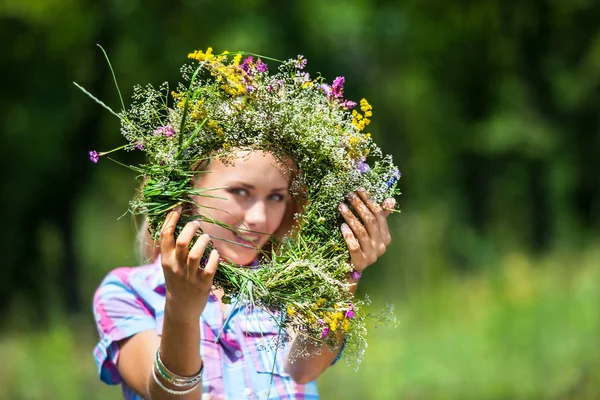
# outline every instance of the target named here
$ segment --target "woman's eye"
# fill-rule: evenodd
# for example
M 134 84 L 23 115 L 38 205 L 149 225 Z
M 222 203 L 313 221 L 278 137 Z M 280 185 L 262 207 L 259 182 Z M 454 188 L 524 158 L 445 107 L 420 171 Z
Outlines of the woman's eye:
M 281 194 L 272 194 L 270 197 L 271 200 L 278 202 L 280 202 L 284 200 L 284 196 Z
M 246 196 L 248 193 L 249 192 L 245 189 L 239 188 L 233 188 L 229 189 L 229 192 L 235 195 L 242 196 Z

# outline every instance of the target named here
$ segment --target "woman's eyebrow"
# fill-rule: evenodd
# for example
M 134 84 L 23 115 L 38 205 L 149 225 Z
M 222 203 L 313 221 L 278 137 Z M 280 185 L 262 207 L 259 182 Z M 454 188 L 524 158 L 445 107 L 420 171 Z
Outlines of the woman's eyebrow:
M 237 181 L 233 181 L 229 183 L 229 186 L 238 185 L 243 187 L 247 189 L 253 190 L 257 188 L 253 185 L 245 182 Z M 286 187 L 281 187 L 279 188 L 275 188 L 271 189 L 271 192 L 285 191 L 289 189 Z

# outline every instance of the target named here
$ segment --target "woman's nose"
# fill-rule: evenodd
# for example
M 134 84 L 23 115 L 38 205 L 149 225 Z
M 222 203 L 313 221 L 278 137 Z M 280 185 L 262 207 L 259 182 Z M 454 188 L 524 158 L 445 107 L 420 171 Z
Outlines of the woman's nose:
M 249 208 L 247 208 L 245 215 L 245 223 L 249 229 L 255 230 L 259 230 L 265 226 L 266 222 L 266 205 L 264 201 L 256 201 L 251 204 Z

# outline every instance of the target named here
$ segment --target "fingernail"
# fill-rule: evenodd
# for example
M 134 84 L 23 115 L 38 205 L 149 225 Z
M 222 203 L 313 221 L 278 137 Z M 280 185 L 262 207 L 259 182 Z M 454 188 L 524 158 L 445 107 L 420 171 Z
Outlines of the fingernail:
M 358 187 L 358 191 L 362 193 L 366 194 L 366 189 L 364 187 L 360 187 L 359 189 Z
M 345 223 L 344 222 L 341 226 L 342 233 L 345 234 L 350 233 L 351 230 L 350 230 L 349 226 Z
M 347 196 L 347 198 L 351 201 L 355 199 L 356 198 L 356 194 L 354 192 L 350 192 Z
M 342 212 L 344 212 L 348 210 L 348 206 L 344 203 L 341 203 L 339 206 L 339 210 Z

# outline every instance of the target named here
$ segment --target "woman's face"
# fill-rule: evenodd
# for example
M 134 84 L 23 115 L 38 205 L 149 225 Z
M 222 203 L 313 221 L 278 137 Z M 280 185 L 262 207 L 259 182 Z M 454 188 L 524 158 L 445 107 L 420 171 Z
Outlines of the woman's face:
M 218 189 L 208 191 L 207 195 L 215 197 L 195 196 L 194 199 L 199 206 L 196 212 L 233 228 L 233 231 L 211 222 L 201 221 L 201 230 L 212 237 L 214 246 L 219 252 L 221 257 L 239 265 L 248 265 L 256 258 L 260 250 L 280 226 L 286 214 L 286 208 L 292 198 L 289 192 L 289 174 L 284 174 L 282 166 L 270 153 L 261 151 L 236 151 L 234 161 L 226 165 L 217 159 L 213 159 L 203 173 L 199 174 L 195 181 L 195 188 Z

